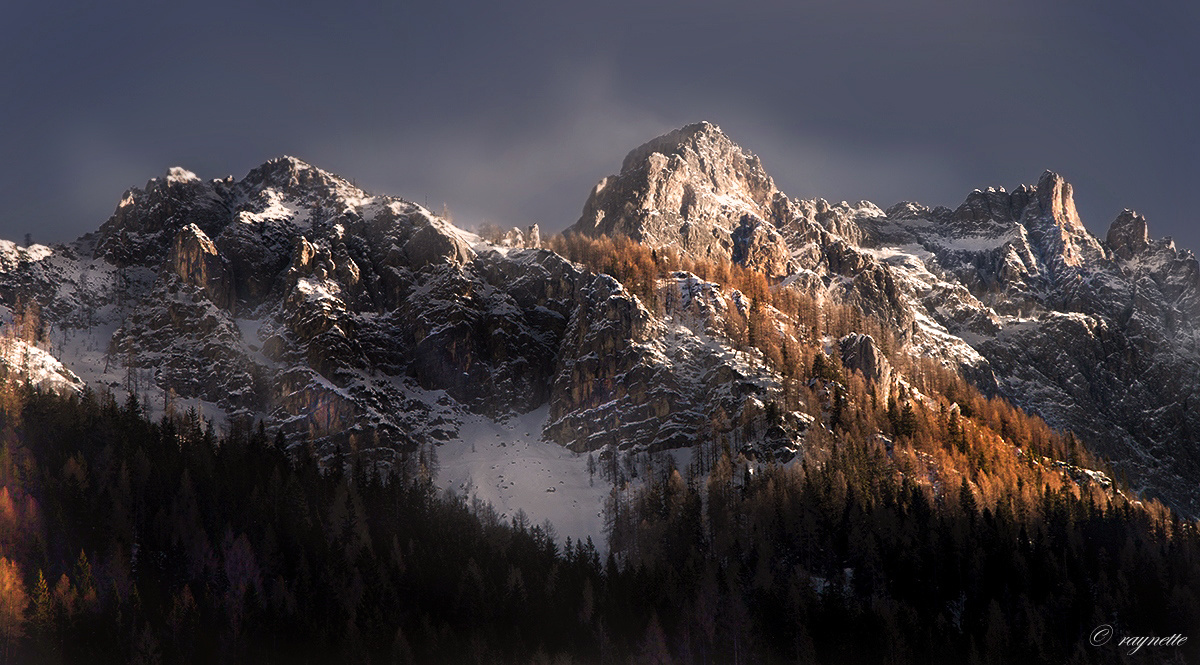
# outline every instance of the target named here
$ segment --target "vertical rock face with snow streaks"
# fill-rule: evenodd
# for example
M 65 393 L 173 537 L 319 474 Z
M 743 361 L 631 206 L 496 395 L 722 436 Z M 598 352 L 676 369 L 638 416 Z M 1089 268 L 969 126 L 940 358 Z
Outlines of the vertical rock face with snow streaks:
M 172 245 L 168 261 L 169 268 L 186 284 L 201 289 L 212 303 L 227 310 L 234 305 L 234 285 L 228 266 L 211 241 L 196 224 L 188 224 L 177 235 Z
M 671 304 L 667 316 L 654 316 L 614 278 L 602 274 L 581 285 L 576 306 L 563 336 L 550 397 L 550 418 L 546 433 L 550 438 L 579 451 L 603 448 L 660 450 L 693 445 L 710 431 L 718 414 L 738 415 L 748 408 L 758 410 L 779 390 L 779 378 L 755 357 L 737 354 L 718 330 L 723 316 L 736 306 L 741 294 L 723 292 L 720 286 L 681 272 L 660 284 L 660 299 Z M 805 426 L 790 415 L 774 440 L 742 443 L 741 452 L 787 459 L 796 451 L 795 437 Z
M 850 333 L 839 340 L 839 349 L 843 366 L 852 371 L 857 371 L 876 386 L 877 397 L 885 404 L 890 392 L 892 369 L 890 362 L 871 336 L 858 333 Z

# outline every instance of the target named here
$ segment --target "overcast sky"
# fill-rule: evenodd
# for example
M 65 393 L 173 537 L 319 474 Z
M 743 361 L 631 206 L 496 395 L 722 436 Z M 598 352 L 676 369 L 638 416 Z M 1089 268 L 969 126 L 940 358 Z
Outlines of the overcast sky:
M 628 150 L 672 128 L 703 119 L 719 124 L 736 142 L 759 155 L 779 186 L 791 196 L 957 206 L 972 188 L 1033 182 L 1049 167 L 1072 181 L 1084 223 L 1099 236 L 1126 206 L 1148 215 L 1152 236 L 1173 235 L 1181 246 L 1200 250 L 1195 184 L 1200 181 L 1200 12 L 1192 2 L 1147 10 L 1146 3 L 900 1 L 587 3 L 546 2 L 501 8 L 501 3 L 345 1 L 300 8 L 298 3 L 48 2 L 17 0 L 0 25 L 0 238 L 69 241 L 107 220 L 123 191 L 180 164 L 206 178 L 243 175 L 271 157 L 288 153 L 349 178 L 371 191 L 400 195 L 439 210 L 444 202 L 460 225 L 537 223 L 557 231 L 575 221 L 594 182 L 617 169 Z

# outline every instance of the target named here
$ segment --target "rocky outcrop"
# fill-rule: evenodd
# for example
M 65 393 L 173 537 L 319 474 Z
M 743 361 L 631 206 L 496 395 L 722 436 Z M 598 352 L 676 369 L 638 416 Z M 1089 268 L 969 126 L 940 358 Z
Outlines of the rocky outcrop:
M 108 350 L 106 364 L 110 364 L 123 386 L 131 390 L 130 377 L 147 372 L 150 380 L 142 388 L 153 387 L 154 396 L 171 389 L 181 397 L 197 398 L 224 406 L 232 412 L 258 412 L 266 407 L 270 387 L 262 367 L 249 361 L 242 347 L 242 334 L 227 310 L 220 309 L 208 297 L 203 287 L 172 279 L 158 282 L 140 306 L 134 308 L 125 323 L 113 333 Z
M 1075 271 L 1086 261 L 1095 261 L 1103 258 L 1103 250 L 1099 242 L 1082 225 L 1075 208 L 1072 187 L 1057 173 L 1046 171 L 1035 188 L 1025 188 L 1018 193 L 1029 192 L 1030 200 L 1025 204 L 1021 220 L 1051 279 L 1072 279 Z
M 235 296 L 233 281 L 229 267 L 212 242 L 196 224 L 188 224 L 177 235 L 173 243 L 167 260 L 169 269 L 186 284 L 201 289 L 211 302 L 224 309 L 232 308 Z
M 172 242 L 183 227 L 192 224 L 209 237 L 215 237 L 229 220 L 232 179 L 204 181 L 185 169 L 174 167 L 164 177 L 150 180 L 144 189 L 131 189 L 124 195 L 113 214 L 96 232 L 94 255 L 122 267 L 136 265 L 157 268 L 166 257 Z
M 465 241 L 454 232 L 444 227 L 440 228 L 436 222 L 431 222 L 414 233 L 402 247 L 408 265 L 415 269 L 420 269 L 430 265 L 443 264 L 461 266 L 471 261 L 474 254 Z
M 779 278 L 792 274 L 791 253 L 784 239 L 776 230 L 766 223 L 746 214 L 732 234 L 733 250 L 730 258 L 736 263 L 754 268 L 764 273 L 770 278 Z
M 1149 248 L 1148 226 L 1144 217 L 1136 212 L 1126 209 L 1111 224 L 1107 233 L 1106 240 L 1108 246 L 1117 257 L 1124 260 L 1128 260 L 1140 254 Z
M 804 424 L 792 413 L 770 428 L 761 422 L 764 401 L 779 390 L 779 379 L 760 362 L 751 361 L 713 342 L 725 313 L 737 306 L 738 293 L 723 294 L 718 285 L 701 281 L 693 274 L 680 272 L 662 284 L 659 298 L 671 308 L 672 331 L 664 322 L 655 318 L 613 278 L 602 274 L 581 285 L 575 309 L 562 339 L 550 399 L 550 416 L 545 435 L 578 451 L 594 450 L 609 446 L 619 449 L 659 450 L 694 445 L 698 437 L 733 429 L 730 418 L 745 413 L 748 420 L 759 419 L 763 435 L 754 439 L 739 438 L 733 442 L 745 455 L 787 460 L 796 452 Z
M 891 363 L 877 345 L 871 336 L 859 333 L 851 333 L 840 339 L 839 344 L 842 364 L 847 370 L 859 372 L 866 380 L 874 385 L 877 397 L 885 404 L 890 394 L 892 371 Z
M 551 391 L 551 424 L 546 433 L 553 439 L 579 450 L 591 450 L 610 444 L 633 444 L 628 425 L 667 415 L 672 409 L 666 392 L 651 398 L 656 366 L 648 360 L 649 350 L 644 346 L 652 330 L 651 315 L 618 281 L 607 275 L 598 275 L 579 289 L 578 300 L 565 332 Z M 630 414 L 617 405 L 635 410 Z
M 1047 169 L 1042 175 L 1036 188 L 1036 196 L 1037 210 L 1041 218 L 1053 221 L 1055 225 L 1069 232 L 1083 234 L 1087 233 L 1077 213 L 1073 198 L 1073 188 L 1062 176 Z
M 496 235 L 493 239 L 497 246 L 503 247 L 536 249 L 542 246 L 541 233 L 538 224 L 533 224 L 523 230 L 517 226 L 506 231 L 501 235 L 498 229 L 493 230 Z

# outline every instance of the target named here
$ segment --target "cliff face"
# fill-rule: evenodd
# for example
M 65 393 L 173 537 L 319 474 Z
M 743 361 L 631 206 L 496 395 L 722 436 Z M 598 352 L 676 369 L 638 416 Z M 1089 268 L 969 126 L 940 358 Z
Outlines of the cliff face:
M 0 298 L 10 307 L 36 300 L 48 331 L 37 347 L 58 386 L 127 389 L 164 408 L 200 407 L 212 416 L 260 418 L 328 452 L 347 445 L 385 464 L 402 447 L 454 438 L 467 413 L 501 419 L 547 406 L 545 436 L 575 450 L 675 448 L 691 445 L 719 428 L 749 432 L 734 442 L 739 452 L 789 460 L 821 424 L 799 412 L 765 415 L 782 390 L 781 380 L 757 352 L 740 351 L 727 335 L 729 319 L 746 316 L 745 296 L 684 271 L 665 276 L 653 286 L 657 307 L 642 301 L 611 276 L 594 274 L 545 248 L 537 227 L 485 241 L 405 200 L 371 194 L 295 158 L 280 158 L 254 169 L 244 178 L 203 181 L 181 168 L 126 193 L 108 222 L 70 246 L 21 248 L 0 242 Z M 1191 514 L 1200 514 L 1200 426 L 1193 392 L 1200 381 L 1200 273 L 1192 254 L 1150 237 L 1145 218 L 1126 210 L 1101 241 L 1078 218 L 1069 184 L 1052 172 L 1010 193 L 1000 189 L 975 191 L 955 210 L 902 202 L 885 211 L 873 204 L 791 199 L 780 193 L 758 159 L 706 122 L 673 131 L 630 152 L 618 174 L 600 180 L 570 233 L 628 236 L 651 247 L 671 246 L 696 259 L 730 260 L 769 276 L 773 289 L 800 291 L 817 302 L 845 305 L 889 331 L 897 344 L 884 354 L 877 339 L 857 334 L 822 342 L 847 370 L 861 374 L 885 402 L 905 383 L 894 354 L 933 358 L 981 386 L 1078 433 L 1141 486 Z M 782 313 L 770 312 L 766 320 L 783 327 Z
M 654 316 L 614 278 L 600 274 L 581 288 L 576 307 L 563 337 L 550 397 L 550 419 L 546 435 L 578 451 L 606 447 L 659 450 L 692 446 L 706 432 L 711 433 L 714 419 L 760 410 L 780 388 L 779 378 L 757 356 L 737 353 L 723 334 L 723 319 L 734 309 L 745 309 L 746 302 L 737 291 L 725 292 L 720 286 L 679 271 L 660 284 L 660 298 L 671 304 L 662 316 Z M 807 425 L 793 413 L 773 439 L 744 443 L 747 454 L 789 459 L 798 449 L 798 439 Z

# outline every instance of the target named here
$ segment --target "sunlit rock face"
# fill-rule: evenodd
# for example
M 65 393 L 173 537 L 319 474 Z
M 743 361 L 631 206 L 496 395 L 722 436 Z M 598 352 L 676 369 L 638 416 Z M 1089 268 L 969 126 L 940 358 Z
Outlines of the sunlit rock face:
M 620 173 L 600 180 L 585 205 L 583 214 L 571 231 L 590 235 L 627 236 L 654 246 L 675 245 L 697 257 L 738 261 L 776 276 L 787 275 L 788 251 L 770 227 L 779 220 L 774 206 L 784 200 L 758 158 L 733 143 L 718 127 L 708 123 L 696 123 L 662 136 L 632 150 L 624 160 Z M 746 227 L 739 240 L 734 238 L 741 227 Z

